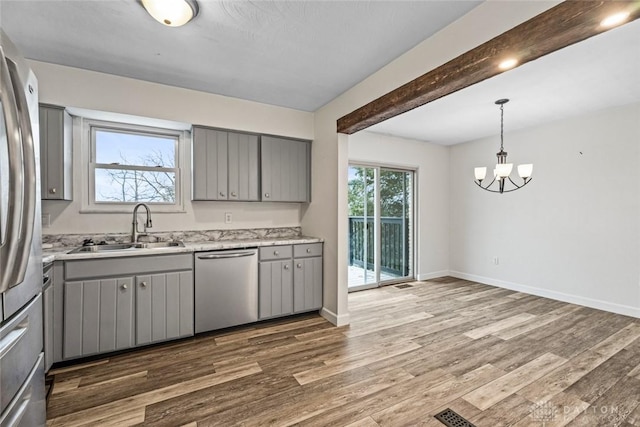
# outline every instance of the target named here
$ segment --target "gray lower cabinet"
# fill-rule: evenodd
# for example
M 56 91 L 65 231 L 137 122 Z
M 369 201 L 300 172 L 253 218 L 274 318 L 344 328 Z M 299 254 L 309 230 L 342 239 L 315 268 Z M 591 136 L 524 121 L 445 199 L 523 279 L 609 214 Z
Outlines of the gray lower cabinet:
M 193 192 L 192 196 L 193 200 L 212 200 L 259 201 L 259 140 L 257 135 L 215 129 L 198 126 L 193 126 Z
M 270 136 L 261 136 L 261 200 L 279 202 L 310 202 L 311 145 L 311 141 L 290 139 Z
M 64 355 L 65 359 L 78 357 L 124 349 L 132 347 L 134 343 L 134 322 L 133 313 L 134 277 L 122 277 L 120 278 L 107 278 L 98 280 L 70 281 L 65 283 L 64 312 Z
M 193 335 L 193 306 L 194 302 L 193 287 L 193 273 L 189 271 L 140 276 L 136 276 L 136 345 L 140 345 Z
M 312 258 L 298 259 L 294 260 L 295 267 L 294 270 L 294 312 L 297 313 L 322 308 L 323 277 L 322 270 L 323 266 L 322 257 L 310 257 Z
M 292 261 L 290 260 L 260 262 L 259 267 L 259 318 L 262 319 L 287 315 L 293 313 L 293 288 Z
M 40 132 L 41 197 L 44 200 L 72 200 L 72 118 L 65 110 L 65 108 L 51 105 L 41 104 L 39 108 Z
M 63 332 L 62 359 L 65 360 L 124 349 L 170 339 L 193 335 L 193 263 L 191 254 L 174 254 L 162 256 L 148 256 L 65 261 L 63 308 Z M 120 276 L 111 278 L 112 272 L 120 272 Z
M 263 319 L 288 315 L 322 308 L 323 277 L 322 272 L 322 243 L 313 243 L 315 244 L 274 246 L 260 248 L 259 253 L 260 260 L 259 267 L 259 318 Z

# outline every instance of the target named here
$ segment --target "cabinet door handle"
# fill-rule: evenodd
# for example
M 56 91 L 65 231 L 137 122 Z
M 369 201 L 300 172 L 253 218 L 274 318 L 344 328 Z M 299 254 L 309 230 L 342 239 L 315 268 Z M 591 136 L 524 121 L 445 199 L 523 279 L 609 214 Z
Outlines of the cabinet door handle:
M 265 193 L 265 198 L 269 198 L 270 197 L 269 193 Z
M 302 264 L 300 263 L 298 263 L 297 266 L 297 268 L 301 269 L 302 268 Z
M 56 194 L 57 190 L 54 186 L 53 188 L 50 188 L 49 191 L 51 194 Z
M 309 248 L 307 248 L 306 251 L 306 253 L 311 253 L 311 249 Z
M 221 197 L 225 197 L 225 193 L 223 192 L 221 192 L 219 193 Z
M 147 287 L 147 283 L 144 281 L 140 283 L 141 287 L 145 288 Z
M 277 256 L 279 255 L 279 251 L 275 250 L 277 251 L 274 251 L 274 255 Z
M 231 195 L 233 197 L 237 197 L 237 193 L 236 192 L 232 192 Z
M 288 270 L 289 269 L 289 265 L 287 264 L 285 264 L 284 267 L 285 270 Z
M 121 289 L 125 290 L 129 288 L 128 287 L 126 284 L 122 284 L 121 287 Z

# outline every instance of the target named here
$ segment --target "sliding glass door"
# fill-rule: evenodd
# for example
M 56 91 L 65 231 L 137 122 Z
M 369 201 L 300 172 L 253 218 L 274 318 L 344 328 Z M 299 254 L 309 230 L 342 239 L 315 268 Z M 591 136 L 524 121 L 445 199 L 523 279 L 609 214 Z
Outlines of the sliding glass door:
M 369 166 L 351 165 L 349 169 L 349 283 L 349 290 L 358 290 L 413 279 L 413 186 L 414 172 L 377 166 Z

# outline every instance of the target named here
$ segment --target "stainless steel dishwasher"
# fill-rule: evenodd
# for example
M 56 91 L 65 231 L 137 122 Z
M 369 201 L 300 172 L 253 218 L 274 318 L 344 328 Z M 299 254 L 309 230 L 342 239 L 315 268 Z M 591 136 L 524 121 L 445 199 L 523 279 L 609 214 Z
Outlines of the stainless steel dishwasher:
M 258 262 L 256 249 L 201 252 L 195 252 L 195 332 L 197 333 L 254 322 L 258 320 Z

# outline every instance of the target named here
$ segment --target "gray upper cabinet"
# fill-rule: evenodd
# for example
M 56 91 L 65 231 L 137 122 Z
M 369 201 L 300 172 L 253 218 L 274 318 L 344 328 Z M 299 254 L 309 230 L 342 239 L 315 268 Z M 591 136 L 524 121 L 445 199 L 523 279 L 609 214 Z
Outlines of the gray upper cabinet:
M 197 126 L 193 126 L 193 200 L 216 200 L 255 201 L 259 200 L 259 140 L 257 135 L 219 130 Z
M 261 201 L 288 202 L 310 202 L 311 145 L 311 141 L 289 139 L 270 136 L 261 136 Z
M 40 129 L 41 173 L 41 199 L 46 200 L 72 200 L 72 117 L 61 107 L 41 104 L 39 110 Z

